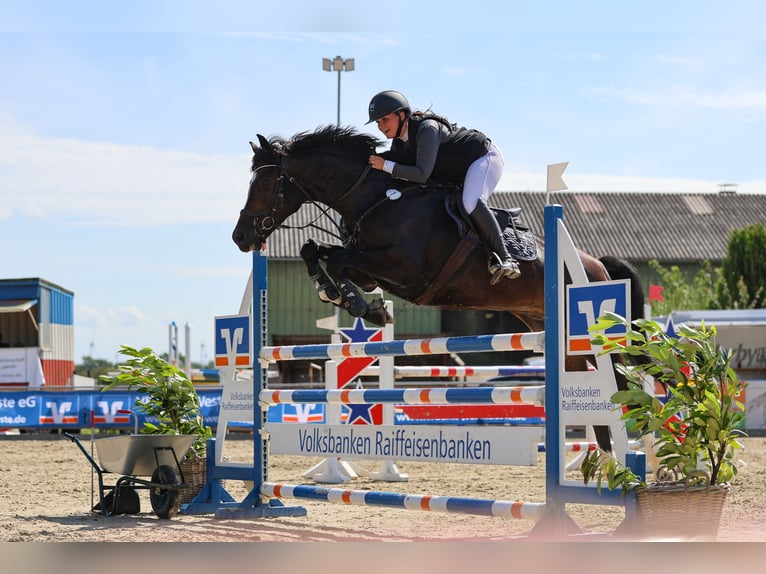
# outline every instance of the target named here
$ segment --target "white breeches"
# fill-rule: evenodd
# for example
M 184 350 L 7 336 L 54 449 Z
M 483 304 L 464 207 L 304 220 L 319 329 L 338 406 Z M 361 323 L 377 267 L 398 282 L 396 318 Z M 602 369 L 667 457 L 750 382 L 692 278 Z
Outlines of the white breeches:
M 495 189 L 502 175 L 504 166 L 504 160 L 501 150 L 491 142 L 488 153 L 474 161 L 467 170 L 462 197 L 464 208 L 468 214 L 472 213 L 480 198 L 486 202 Z

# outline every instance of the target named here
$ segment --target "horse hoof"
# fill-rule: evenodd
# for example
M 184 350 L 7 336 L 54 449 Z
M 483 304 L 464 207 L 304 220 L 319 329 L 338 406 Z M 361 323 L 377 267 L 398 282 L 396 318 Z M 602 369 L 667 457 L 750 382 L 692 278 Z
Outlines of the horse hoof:
M 382 299 L 375 299 L 369 303 L 367 311 L 362 318 L 374 325 L 381 327 L 394 322 L 393 317 L 388 312 Z
M 367 312 L 362 317 L 365 321 L 373 325 L 380 327 L 384 327 L 387 322 L 387 314 L 384 309 L 380 309 L 368 308 Z

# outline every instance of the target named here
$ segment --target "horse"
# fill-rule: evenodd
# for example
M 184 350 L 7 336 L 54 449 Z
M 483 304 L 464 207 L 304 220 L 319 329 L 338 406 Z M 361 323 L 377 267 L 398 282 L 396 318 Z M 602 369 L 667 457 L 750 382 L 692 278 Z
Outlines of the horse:
M 231 237 L 242 252 L 257 250 L 265 240 L 305 203 L 314 203 L 327 214 L 331 209 L 342 217 L 343 245 L 320 246 L 310 239 L 301 249 L 301 256 L 322 300 L 335 304 L 379 326 L 389 320 L 381 299 L 367 303 L 357 287 L 368 292 L 378 287 L 407 301 L 445 309 L 504 311 L 515 315 L 532 331 L 544 331 L 544 239 L 537 236 L 534 252 L 523 246 L 516 253 L 522 275 L 490 284 L 488 253 L 478 241 L 460 237 L 461 221 L 447 207 L 449 194 L 445 185 L 416 185 L 368 167 L 368 158 L 382 143 L 376 138 L 348 127 L 328 126 L 297 134 L 290 138 L 256 136 L 260 145 L 250 142 L 253 153 L 252 174 L 247 198 Z M 642 312 L 644 296 L 638 275 L 631 265 L 615 256 L 599 258 L 577 251 L 590 282 L 630 278 L 632 310 Z M 507 217 L 506 239 L 520 236 L 523 227 L 517 210 Z M 587 370 L 587 356 L 569 356 L 566 361 L 567 370 Z M 595 427 L 597 440 L 602 449 L 610 451 L 608 429 Z M 626 388 L 626 381 L 618 379 L 618 388 Z

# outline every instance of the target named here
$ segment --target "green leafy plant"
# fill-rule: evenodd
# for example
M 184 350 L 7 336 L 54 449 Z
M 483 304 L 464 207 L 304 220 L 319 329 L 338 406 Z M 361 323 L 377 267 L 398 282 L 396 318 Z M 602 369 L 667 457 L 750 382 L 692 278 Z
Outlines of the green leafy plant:
M 660 468 L 655 470 L 655 476 L 670 475 L 682 482 L 698 474 L 701 469 L 708 474 L 710 485 L 727 483 L 737 474 L 734 453 L 743 446 L 739 440 L 745 433 L 739 428 L 744 420 L 744 408 L 738 397 L 745 388 L 731 366 L 732 351 L 716 345 L 716 328 L 703 325 L 698 329 L 685 325 L 678 327 L 679 337 L 669 336 L 657 322 L 641 319 L 631 322 L 615 314 L 605 314 L 592 328 L 594 344 L 607 348 L 615 344 L 603 332 L 619 324 L 628 330 L 621 351 L 625 361 L 615 367 L 628 379 L 628 390 L 616 392 L 610 399 L 622 408 L 626 427 L 642 436 L 649 435 L 655 437 Z M 629 490 L 641 485 L 640 479 L 631 473 L 625 473 L 621 464 L 605 453 L 597 452 L 591 454 L 581 468 L 586 483 L 593 478 L 606 482 L 610 489 L 619 485 Z M 654 380 L 668 388 L 668 397 L 665 402 L 653 394 Z M 645 390 L 644 381 L 649 381 L 651 392 Z
M 107 384 L 102 391 L 123 385 L 147 394 L 149 399 L 145 402 L 137 400 L 135 406 L 146 415 L 157 420 L 157 424 L 146 421 L 142 429 L 145 434 L 181 434 L 198 435 L 187 456 L 204 456 L 206 440 L 212 437 L 212 429 L 204 424 L 198 393 L 185 373 L 159 356 L 150 348 L 136 349 L 126 345 L 121 345 L 120 354 L 129 357 L 124 363 L 118 366 L 120 373 L 114 376 L 102 375 L 99 379 Z
M 595 478 L 597 486 L 597 490 L 600 494 L 604 481 L 610 491 L 621 487 L 623 495 L 639 487 L 646 487 L 646 482 L 629 468 L 618 461 L 613 455 L 600 449 L 587 452 L 580 467 L 586 485 Z

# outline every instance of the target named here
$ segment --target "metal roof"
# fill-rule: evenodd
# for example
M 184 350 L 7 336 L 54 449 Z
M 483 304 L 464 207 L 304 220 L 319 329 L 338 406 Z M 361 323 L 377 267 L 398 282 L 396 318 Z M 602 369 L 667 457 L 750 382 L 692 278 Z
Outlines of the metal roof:
M 766 223 L 766 195 L 726 193 L 685 194 L 677 193 L 600 192 L 596 193 L 564 191 L 550 194 L 550 201 L 564 206 L 564 219 L 575 244 L 580 248 L 596 256 L 612 255 L 632 261 L 645 261 L 656 259 L 662 264 L 704 261 L 719 262 L 725 257 L 730 232 L 758 223 Z M 501 208 L 522 207 L 522 218 L 537 233 L 542 235 L 546 194 L 542 192 L 497 192 L 492 195 L 490 203 Z M 286 259 L 298 258 L 301 245 L 309 238 L 330 243 L 338 242 L 328 234 L 312 228 L 283 229 L 276 232 L 269 240 L 270 257 Z M 285 222 L 300 227 L 314 222 L 321 215 L 316 207 L 307 204 Z M 317 223 L 329 228 L 327 218 L 320 218 Z
M 0 313 L 17 313 L 29 310 L 33 305 L 37 303 L 37 299 L 33 299 L 29 300 L 0 300 Z

